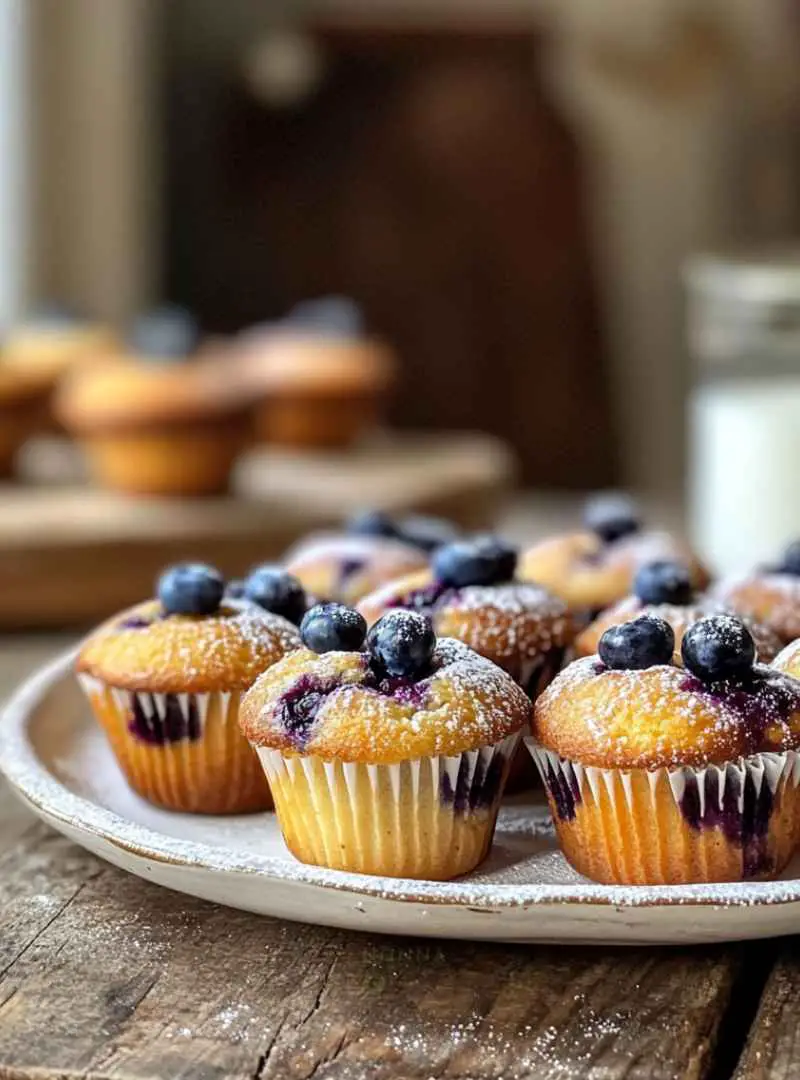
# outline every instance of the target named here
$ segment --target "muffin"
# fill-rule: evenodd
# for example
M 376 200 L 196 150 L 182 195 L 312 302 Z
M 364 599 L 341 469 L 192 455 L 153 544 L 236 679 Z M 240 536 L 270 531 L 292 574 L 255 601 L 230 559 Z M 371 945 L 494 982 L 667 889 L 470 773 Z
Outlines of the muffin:
M 111 328 L 102 323 L 80 318 L 66 309 L 55 308 L 44 310 L 15 327 L 4 340 L 3 361 L 14 368 L 35 375 L 52 388 L 60 377 L 75 366 L 108 356 L 119 348 L 119 342 Z
M 575 653 L 578 657 L 596 654 L 601 636 L 611 627 L 629 622 L 643 614 L 657 615 L 670 625 L 675 635 L 674 663 L 682 664 L 680 649 L 684 634 L 689 627 L 706 615 L 726 613 L 725 607 L 718 601 L 694 591 L 688 568 L 678 563 L 664 561 L 646 564 L 636 574 L 633 594 L 604 611 L 578 635 L 575 641 Z M 759 622 L 743 618 L 754 639 L 759 660 L 764 663 L 770 663 L 781 649 L 781 641 L 774 632 Z
M 0 354 L 0 477 L 8 477 L 13 473 L 15 456 L 18 449 L 43 426 L 49 392 L 49 386 L 38 377 L 5 365 Z
M 800 838 L 800 756 L 800 681 L 755 662 L 755 645 L 746 627 L 732 615 L 713 615 L 696 622 L 683 636 L 683 669 L 673 664 L 674 635 L 667 622 L 645 615 L 605 632 L 597 656 L 578 659 L 557 677 L 536 703 L 530 749 L 542 774 L 561 849 L 574 868 L 591 879 L 610 884 L 685 884 L 775 877 L 787 865 Z
M 800 638 L 785 647 L 774 660 L 773 667 L 777 670 L 788 674 L 796 678 L 800 679 Z
M 429 621 L 417 612 L 393 611 L 373 627 L 362 651 L 366 626 L 357 612 L 334 603 L 310 609 L 300 629 L 307 648 L 284 658 L 260 678 L 245 697 L 240 714 L 241 728 L 261 757 L 274 796 L 277 815 L 287 846 L 300 861 L 337 869 L 384 876 L 446 880 L 468 872 L 483 860 L 490 847 L 507 770 L 523 725 L 529 721 L 530 702 L 503 671 L 456 640 L 436 639 Z
M 141 604 L 106 622 L 83 643 L 76 660 L 76 673 L 131 788 L 148 801 L 171 810 L 211 814 L 234 814 L 270 809 L 272 800 L 259 761 L 239 731 L 237 720 L 241 696 L 261 673 L 301 644 L 297 629 L 286 620 L 247 602 L 223 599 L 224 582 L 212 568 L 190 563 L 167 570 L 159 582 L 158 599 Z
M 402 540 L 378 535 L 365 535 L 331 532 L 318 532 L 305 537 L 286 553 L 283 561 L 287 570 L 299 580 L 308 592 L 322 599 L 339 601 L 352 604 L 384 583 L 428 565 L 428 557 L 423 550 Z
M 94 478 L 102 486 L 122 492 L 159 495 L 211 495 L 226 490 L 233 464 L 249 440 L 251 403 L 231 381 L 221 363 L 210 361 L 181 362 L 173 357 L 138 357 L 121 358 L 116 364 L 95 366 L 76 371 L 60 388 L 56 404 L 57 416 L 82 445 Z
M 285 320 L 254 329 L 242 336 L 237 365 L 242 377 L 259 396 L 258 435 L 266 441 L 291 447 L 335 449 L 348 446 L 379 421 L 382 403 L 394 379 L 395 363 L 392 353 L 383 343 L 363 336 L 360 314 L 353 304 L 340 299 L 332 298 L 298 305 Z
M 431 568 L 402 577 L 363 597 L 357 606 L 370 626 L 388 611 L 399 608 L 419 611 L 430 618 L 438 636 L 457 639 L 502 668 L 533 698 L 549 683 L 561 666 L 566 648 L 570 645 L 575 630 L 565 603 L 538 586 L 514 581 L 516 552 L 501 541 L 490 537 L 481 537 L 440 547 L 433 557 Z
M 630 594 L 638 568 L 655 561 L 678 561 L 688 566 L 694 588 L 703 589 L 710 580 L 706 570 L 683 542 L 662 531 L 643 530 L 638 512 L 629 499 L 601 497 L 587 503 L 584 530 L 541 541 L 521 554 L 518 571 L 520 579 L 538 583 L 566 601 L 572 611 L 589 619 Z
M 781 563 L 776 566 L 762 568 L 746 576 L 733 578 L 721 582 L 714 590 L 714 595 L 722 604 L 741 615 L 759 621 L 774 631 L 784 645 L 800 637 L 800 541 L 796 541 L 787 548 Z

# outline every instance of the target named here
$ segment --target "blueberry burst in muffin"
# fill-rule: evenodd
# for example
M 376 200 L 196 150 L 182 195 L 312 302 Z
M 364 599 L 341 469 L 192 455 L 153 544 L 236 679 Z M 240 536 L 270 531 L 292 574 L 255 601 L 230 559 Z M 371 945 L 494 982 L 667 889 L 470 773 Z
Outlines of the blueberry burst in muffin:
M 565 650 L 573 639 L 574 627 L 565 603 L 538 586 L 515 581 L 516 551 L 499 538 L 485 536 L 459 541 L 440 547 L 433 555 L 430 569 L 395 580 L 361 600 L 358 607 L 370 624 L 389 611 L 400 608 L 418 611 L 430 617 L 438 635 L 460 640 L 507 671 L 533 698 L 546 686 L 561 666 Z
M 709 577 L 705 569 L 684 543 L 667 533 L 643 528 L 640 514 L 634 502 L 623 495 L 599 495 L 588 501 L 585 512 L 583 530 L 553 537 L 539 542 L 522 553 L 518 573 L 523 580 L 536 582 L 564 600 L 572 611 L 587 621 L 630 594 L 636 573 L 645 564 L 660 561 L 680 562 L 687 566 L 693 587 L 700 589 L 708 585 Z
M 267 671 L 246 694 L 239 717 L 242 730 L 259 754 L 271 786 L 286 845 L 299 860 L 332 868 L 389 876 L 445 880 L 472 870 L 488 853 L 511 756 L 530 713 L 530 700 L 502 670 L 453 639 L 437 640 L 429 619 L 414 611 L 391 611 L 368 631 L 361 614 L 334 602 L 313 607 L 302 620 L 301 633 L 306 648 L 287 656 Z
M 149 801 L 170 809 L 203 813 L 240 813 L 271 808 L 270 793 L 257 757 L 239 731 L 237 720 L 240 698 L 256 677 L 301 643 L 297 629 L 288 621 L 249 602 L 225 596 L 225 582 L 215 569 L 199 564 L 183 564 L 167 569 L 158 582 L 157 597 L 114 617 L 89 636 L 80 649 L 76 663 L 77 675 L 131 788 Z
M 646 615 L 608 629 L 600 640 L 598 655 L 580 659 L 563 672 L 537 702 L 530 748 L 543 776 L 561 848 L 576 869 L 596 881 L 621 884 L 672 884 L 774 877 L 785 867 L 797 846 L 800 817 L 800 681 L 755 662 L 755 643 L 745 624 L 731 615 L 711 615 L 696 622 L 682 638 L 683 668 L 673 664 L 674 634 L 668 623 L 654 615 Z
M 776 633 L 784 645 L 800 637 L 800 539 L 789 545 L 778 565 L 761 568 L 748 575 L 723 581 L 714 589 L 714 595 L 727 607 L 741 615 L 763 623 Z
M 686 630 L 705 615 L 733 613 L 718 600 L 699 593 L 694 588 L 690 571 L 686 565 L 675 561 L 661 560 L 646 564 L 637 572 L 633 586 L 633 594 L 602 612 L 575 640 L 575 652 L 577 656 L 589 656 L 597 652 L 599 642 L 605 631 L 614 626 L 629 622 L 643 614 L 655 615 L 669 623 L 675 635 L 674 663 L 681 663 L 681 644 Z M 770 628 L 754 620 L 743 618 L 754 639 L 759 660 L 765 663 L 771 662 L 780 650 L 781 641 Z

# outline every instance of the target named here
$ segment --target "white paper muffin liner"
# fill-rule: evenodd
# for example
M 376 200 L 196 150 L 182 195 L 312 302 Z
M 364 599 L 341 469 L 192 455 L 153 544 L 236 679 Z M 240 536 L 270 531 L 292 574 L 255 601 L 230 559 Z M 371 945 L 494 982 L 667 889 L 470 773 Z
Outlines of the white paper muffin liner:
M 171 694 L 133 691 L 107 685 L 101 680 L 81 672 L 77 677 L 108 737 L 118 762 L 130 785 L 139 794 L 158 805 L 173 809 L 214 814 L 247 812 L 271 808 L 272 802 L 258 759 L 239 729 L 238 713 L 242 692 L 179 693 Z M 130 719 L 136 709 L 142 727 L 137 733 L 131 730 Z
M 333 868 L 380 875 L 445 880 L 471 870 L 487 855 L 510 762 L 519 742 L 518 732 L 496 744 L 452 756 L 436 756 L 390 765 L 327 761 L 313 755 L 290 755 L 268 748 L 256 748 L 274 796 L 279 822 L 289 849 L 302 861 Z
M 550 801 L 557 832 L 569 859 L 590 876 L 596 876 L 585 868 L 605 862 L 616 867 L 621 881 L 637 882 L 643 875 L 649 883 L 678 880 L 682 857 L 687 863 L 686 880 L 728 880 L 734 876 L 738 856 L 738 878 L 765 876 L 780 871 L 800 840 L 800 755 L 796 751 L 764 752 L 721 765 L 628 770 L 587 766 L 563 758 L 528 737 L 524 740 L 539 770 Z M 582 846 L 591 841 L 594 851 L 582 851 Z

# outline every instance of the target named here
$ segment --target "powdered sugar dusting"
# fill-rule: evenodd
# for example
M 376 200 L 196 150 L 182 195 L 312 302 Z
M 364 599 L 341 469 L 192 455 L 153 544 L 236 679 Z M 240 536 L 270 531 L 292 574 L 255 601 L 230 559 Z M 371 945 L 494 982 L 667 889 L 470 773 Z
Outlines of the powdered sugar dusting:
M 259 679 L 243 701 L 239 717 L 246 735 L 254 744 L 294 752 L 298 746 L 294 731 L 287 730 L 283 705 L 302 683 L 320 696 L 302 746 L 303 751 L 329 760 L 360 761 L 385 764 L 442 754 L 453 754 L 495 744 L 529 722 L 530 700 L 505 672 L 460 642 L 450 639 L 440 639 L 433 654 L 432 674 L 413 683 L 413 693 L 378 691 L 366 654 L 333 652 L 319 656 L 306 650 L 290 655 Z

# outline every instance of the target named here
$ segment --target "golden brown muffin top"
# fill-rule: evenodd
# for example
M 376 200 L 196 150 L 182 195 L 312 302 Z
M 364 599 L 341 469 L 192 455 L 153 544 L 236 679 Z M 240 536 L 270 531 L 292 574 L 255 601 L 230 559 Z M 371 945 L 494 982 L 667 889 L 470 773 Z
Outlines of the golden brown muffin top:
M 111 686 L 136 691 L 159 693 L 196 693 L 240 691 L 248 688 L 260 674 L 290 651 L 301 646 L 299 633 L 291 623 L 252 604 L 226 599 L 214 614 L 204 616 L 164 614 L 161 604 L 155 600 L 140 604 L 114 617 L 95 630 L 83 643 L 76 661 L 76 671 L 101 680 Z
M 341 338 L 315 333 L 304 333 L 297 330 L 275 329 L 244 336 L 237 362 L 243 377 L 259 390 L 267 394 L 338 395 L 346 396 L 381 392 L 388 388 L 394 378 L 395 364 L 391 351 L 379 341 L 365 338 Z
M 614 626 L 629 622 L 643 614 L 654 615 L 666 621 L 675 633 L 674 663 L 681 665 L 681 644 L 685 633 L 691 625 L 704 616 L 714 614 L 735 614 L 731 610 L 712 598 L 703 597 L 688 605 L 664 604 L 644 604 L 637 596 L 630 596 L 604 611 L 574 639 L 576 656 L 590 656 L 596 653 L 600 639 L 605 631 Z M 781 642 L 775 633 L 765 625 L 744 617 L 744 622 L 754 639 L 759 660 L 764 663 L 770 663 L 781 649 Z
M 800 636 L 800 576 L 786 572 L 776 571 L 761 571 L 742 577 L 729 579 L 720 583 L 713 591 L 713 595 L 729 609 L 764 624 L 772 629 L 785 645 Z
M 318 532 L 303 538 L 284 555 L 284 564 L 288 572 L 298 578 L 309 593 L 320 598 L 353 604 L 385 583 L 428 566 L 428 557 L 420 549 L 399 540 L 377 536 L 357 535 L 329 532 Z
M 461 643 L 444 638 L 435 645 L 431 672 L 421 679 L 382 678 L 376 675 L 365 652 L 331 652 L 320 655 L 304 649 L 286 656 L 255 683 L 242 702 L 239 718 L 244 735 L 258 747 L 270 747 L 291 755 L 314 755 L 329 761 L 393 764 L 436 755 L 454 755 L 492 745 L 520 730 L 530 717 L 530 700 L 508 675 Z
M 533 734 L 545 748 L 582 765 L 622 769 L 720 765 L 761 752 L 778 752 L 800 748 L 800 680 L 756 664 L 751 681 L 741 684 L 707 684 L 684 669 L 671 665 L 658 665 L 640 670 L 611 670 L 595 656 L 577 660 L 561 673 L 536 701 Z
M 425 570 L 393 581 L 363 598 L 357 606 L 370 626 L 389 610 L 404 608 L 417 610 L 431 618 L 437 636 L 457 639 L 498 665 L 519 681 L 531 661 L 556 648 L 563 648 L 572 642 L 575 627 L 565 603 L 539 586 L 514 581 L 493 585 L 470 585 L 451 587 L 435 581 L 431 570 Z
M 517 573 L 521 580 L 538 583 L 564 600 L 573 612 L 600 611 L 630 594 L 636 573 L 643 565 L 658 561 L 674 561 L 688 565 L 694 587 L 700 589 L 708 585 L 709 575 L 685 544 L 668 533 L 661 531 L 645 531 L 628 534 L 611 542 L 604 542 L 594 532 L 582 531 L 553 537 L 540 542 L 520 554 Z
M 56 412 L 67 427 L 79 431 L 114 430 L 228 418 L 244 415 L 252 403 L 246 391 L 232 376 L 225 363 L 219 360 L 182 361 L 150 359 L 144 361 L 121 357 L 115 363 L 92 365 L 73 371 L 60 386 L 56 398 Z

